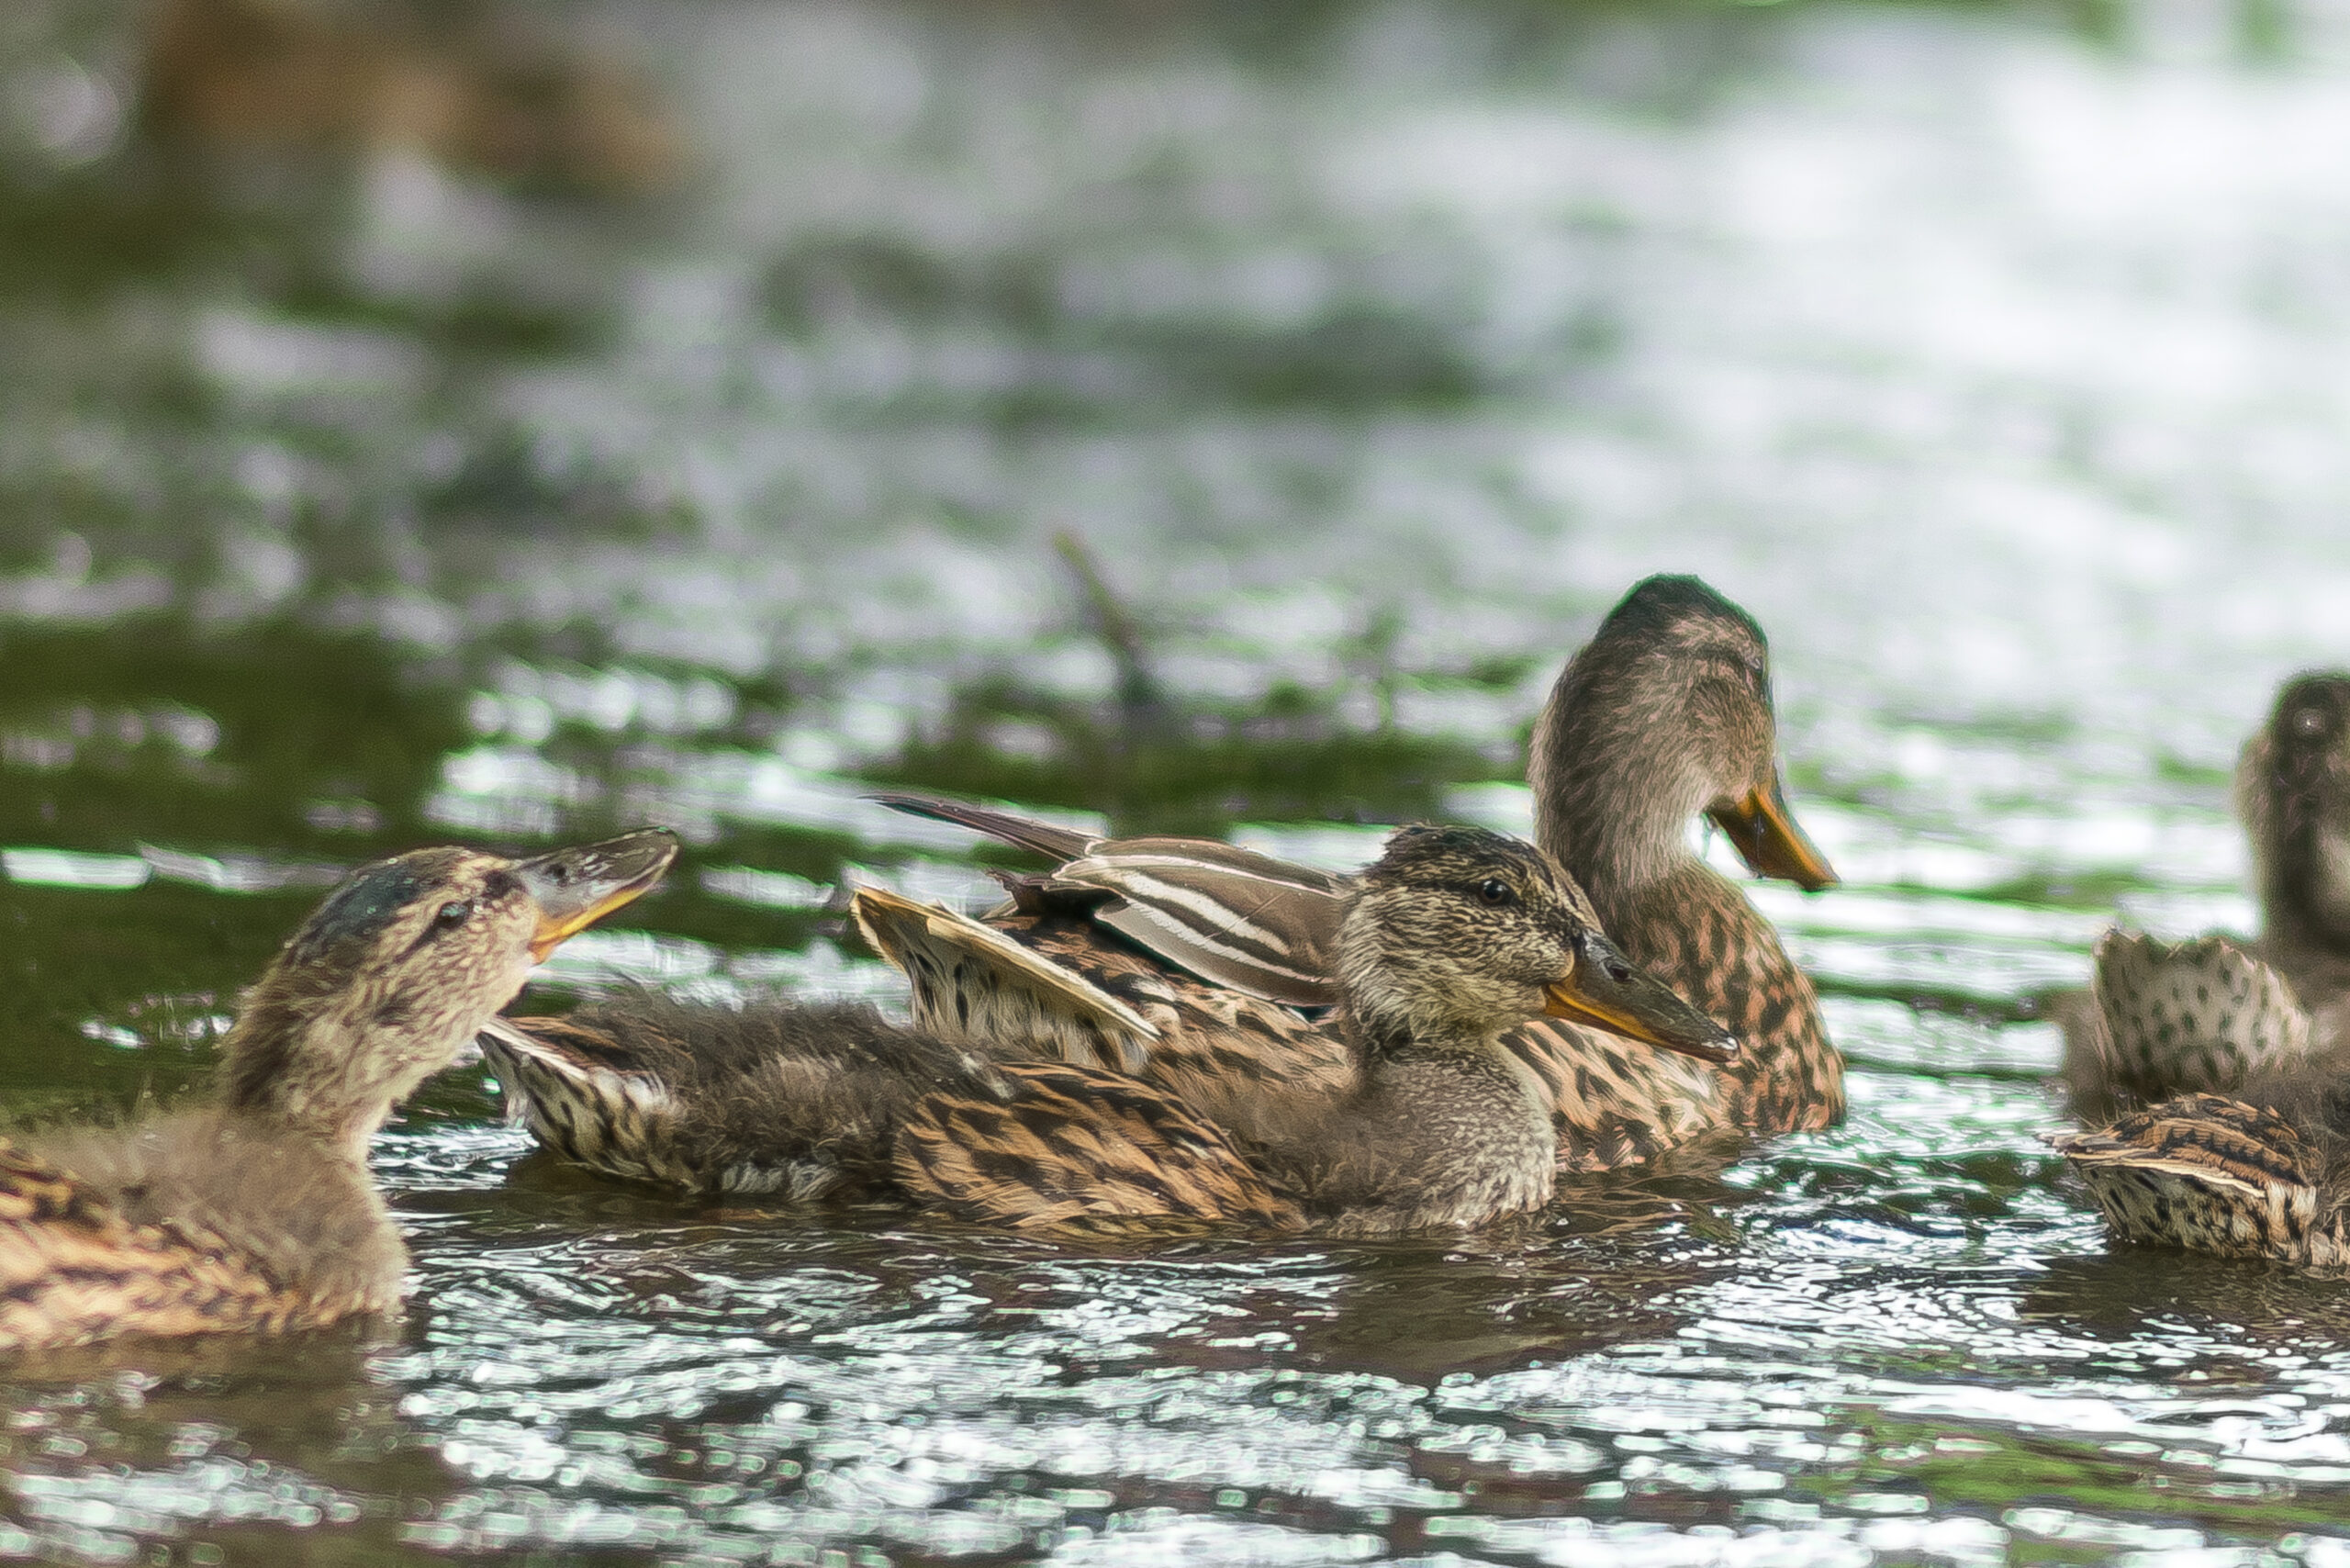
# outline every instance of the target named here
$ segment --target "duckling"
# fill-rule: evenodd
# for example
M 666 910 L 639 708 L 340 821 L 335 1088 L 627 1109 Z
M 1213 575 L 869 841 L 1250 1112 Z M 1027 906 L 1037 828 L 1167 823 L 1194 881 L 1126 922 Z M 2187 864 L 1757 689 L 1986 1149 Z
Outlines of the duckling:
M 1509 1045 L 1545 1084 L 1554 1108 L 1562 1168 L 1593 1171 L 1637 1162 L 1720 1127 L 1771 1132 L 1830 1125 L 1842 1114 L 1841 1058 L 1828 1040 L 1814 990 L 1751 902 L 1687 849 L 1686 826 L 1701 812 L 1720 826 L 1752 870 L 1816 890 L 1834 885 L 1834 872 L 1788 813 L 1777 766 L 1765 638 L 1749 615 L 1694 577 L 1654 577 L 1635 587 L 1561 673 L 1538 723 L 1529 765 L 1539 842 L 1579 880 L 1626 951 L 1742 1041 L 1735 1064 L 1703 1066 L 1684 1057 L 1629 1051 L 1589 1029 L 1543 1020 L 1514 1033 Z M 1351 1065 L 1340 1031 L 1299 1011 L 1333 1003 L 1334 935 L 1342 898 L 1338 879 L 1227 846 L 1177 838 L 1102 839 L 986 808 L 901 792 L 874 797 L 896 809 L 959 823 L 1061 863 L 1049 875 L 1013 881 L 1013 901 L 987 918 L 1007 936 L 1075 971 L 1151 1022 L 1150 1036 L 1112 1035 L 1108 1047 L 1207 1116 L 1224 1123 L 1270 1099 L 1311 1103 L 1346 1084 Z M 1055 1014 L 1048 996 L 998 995 L 999 968 L 912 931 L 883 950 L 912 977 L 917 1021 L 951 1037 L 1005 1050 L 1089 1060 L 1081 1025 Z
M 654 886 L 676 852 L 676 839 L 657 829 L 519 861 L 460 848 L 421 849 L 356 870 L 320 904 L 249 991 L 223 1043 L 216 1103 L 118 1126 L 56 1127 L 0 1143 L 0 1349 L 57 1348 L 120 1336 L 286 1331 L 397 1306 L 407 1252 L 365 1167 L 368 1142 L 397 1104 L 443 1066 L 520 991 L 531 968 L 567 936 Z
M 1209 1120 L 1156 1084 L 1100 1065 L 1012 1060 L 925 1028 L 895 1028 L 867 1009 L 765 1007 L 741 1011 L 642 998 L 588 1008 L 562 1021 L 513 1020 L 484 1036 L 485 1051 L 539 1139 L 570 1158 L 612 1174 L 705 1191 L 892 1198 L 963 1219 L 1027 1226 L 1169 1220 L 1355 1236 L 1473 1226 L 1547 1202 L 1556 1176 L 1556 1137 L 1543 1088 L 1499 1037 L 1525 1018 L 1544 1014 L 1594 1023 L 1651 1044 L 1721 1059 L 1737 1049 L 1729 1035 L 1615 952 L 1574 882 L 1536 847 L 1479 828 L 1410 827 L 1394 834 L 1379 861 L 1345 887 L 1331 956 L 1351 1068 L 1344 1086 L 1317 1099 L 1279 1102 L 1227 1125 Z M 856 893 L 851 911 L 868 930 L 937 924 L 971 954 L 999 946 L 997 959 L 1042 990 L 1077 993 L 1084 982 L 966 917 L 867 887 Z M 1072 997 L 1103 1027 L 1150 1029 L 1113 996 Z
M 2089 993 L 2059 998 L 2053 1008 L 2066 1033 L 2065 1071 L 2076 1113 L 2093 1120 L 2188 1092 L 2236 1092 L 2262 1079 L 2340 1057 L 2350 1021 L 2350 674 L 2322 672 L 2300 675 L 2282 688 L 2267 722 L 2244 745 L 2234 782 L 2238 810 L 2247 830 L 2264 914 L 2264 935 L 2254 944 L 2211 935 L 2177 945 L 2116 930 L 2099 939 Z

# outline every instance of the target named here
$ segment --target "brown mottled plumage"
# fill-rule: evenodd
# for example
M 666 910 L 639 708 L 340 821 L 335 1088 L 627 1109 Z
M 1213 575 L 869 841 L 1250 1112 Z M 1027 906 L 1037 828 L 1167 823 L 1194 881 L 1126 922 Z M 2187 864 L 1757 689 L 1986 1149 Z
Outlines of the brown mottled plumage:
M 1344 1081 L 1315 1095 L 1244 1104 L 1222 1126 L 1156 1084 L 1090 1064 L 1006 1061 L 957 1034 L 970 1015 L 947 1009 L 947 1030 L 896 1029 L 866 1008 L 772 1006 L 743 1011 L 641 999 L 492 1031 L 485 1045 L 541 1140 L 597 1170 L 701 1190 L 898 1196 L 960 1217 L 1019 1225 L 1178 1220 L 1360 1235 L 1475 1225 L 1546 1201 L 1555 1176 L 1555 1138 L 1540 1088 L 1498 1038 L 1508 1026 L 1544 1010 L 1593 1019 L 1677 1048 L 1726 1053 L 1723 1033 L 1614 953 L 1571 880 L 1534 847 L 1479 829 L 1405 828 L 1347 893 L 1332 950 L 1348 1022 Z M 853 908 L 867 929 L 924 949 L 911 971 L 949 984 L 958 964 L 1017 961 L 1022 950 L 965 918 L 867 888 Z M 1152 1025 L 1123 1002 L 1103 996 L 1085 1002 L 1088 1015 Z M 1038 982 L 1067 991 L 1066 975 Z
M 1635 587 L 1564 669 L 1536 727 L 1528 770 L 1537 806 L 1537 836 L 1587 889 L 1603 923 L 1631 957 L 1740 1037 L 1739 1061 L 1708 1070 L 1705 1093 L 1691 1093 L 1687 1067 L 1653 1058 L 1634 1062 L 1625 1102 L 1646 1130 L 1670 1144 L 1675 1126 L 1722 1126 L 1773 1132 L 1832 1126 L 1843 1114 L 1842 1059 L 1827 1038 L 1813 986 L 1787 957 L 1773 928 L 1734 886 L 1688 852 L 1687 823 L 1701 812 L 1713 820 L 1756 874 L 1783 877 L 1810 890 L 1833 885 L 1833 873 L 1788 817 L 1778 774 L 1766 639 L 1749 615 L 1694 577 L 1655 577 Z M 1558 1047 L 1559 1034 L 1545 1030 L 1543 1044 Z
M 568 935 L 653 885 L 676 852 L 669 834 L 649 833 L 520 861 L 455 848 L 420 850 L 356 871 L 310 916 L 249 992 L 223 1047 L 218 1103 L 116 1127 L 55 1127 L 0 1146 L 0 1350 L 69 1346 L 118 1336 L 289 1330 L 397 1306 L 407 1253 L 365 1168 L 366 1143 L 397 1103 L 442 1066 L 519 991 L 532 965 Z
M 2083 1178 L 2114 1234 L 2128 1240 L 2231 1257 L 2332 1265 L 2350 1262 L 2350 1230 L 2344 1219 L 2350 1194 L 2341 1093 L 2333 1075 L 2306 1074 L 2265 1083 L 2250 1100 L 2194 1093 L 2127 1114 L 2103 1131 L 2058 1133 L 2049 1139 Z
M 1739 1038 L 1737 1063 L 1719 1067 L 1637 1047 L 1572 1023 L 1539 1019 L 1511 1036 L 1511 1047 L 1544 1084 L 1554 1110 L 1561 1169 L 1595 1171 L 1634 1163 L 1723 1127 L 1769 1132 L 1830 1125 L 1842 1114 L 1841 1059 L 1826 1037 L 1814 990 L 1740 891 L 1686 850 L 1686 825 L 1700 811 L 1714 818 L 1755 871 L 1824 888 L 1833 875 L 1787 815 L 1778 778 L 1764 638 L 1749 617 L 1693 577 L 1653 577 L 1634 588 L 1561 676 L 1539 724 L 1529 766 L 1539 840 L 1589 892 L 1603 924 L 1631 957 Z M 1347 1084 L 1351 1065 L 1337 1028 L 1295 1011 L 1333 998 L 1307 982 L 1326 964 L 1338 883 L 1329 877 L 1200 840 L 1101 839 L 996 811 L 914 795 L 879 794 L 884 804 L 965 825 L 1061 862 L 1051 874 L 1013 883 L 1014 902 L 988 918 L 1006 935 L 1073 970 L 1148 1018 L 1156 1035 L 1114 1042 L 1151 1077 L 1212 1119 L 1229 1124 L 1257 1103 L 1308 1101 Z M 1068 1055 L 1072 1031 L 1055 1008 L 1000 995 L 991 966 L 937 964 L 915 980 L 916 1019 L 998 1051 Z M 985 1015 L 986 1033 L 955 1023 L 957 1012 Z M 903 944 L 888 955 L 906 968 L 922 945 Z
M 2327 1062 L 2339 1068 L 2350 1037 L 2350 675 L 2312 672 L 2284 685 L 2266 723 L 2246 742 L 2237 771 L 2235 798 L 2250 841 L 2265 928 L 2256 944 L 2213 935 L 2176 945 L 2116 930 L 2098 944 L 2090 991 L 2056 998 L 2053 1010 L 2065 1030 L 2065 1072 L 2076 1114 L 2093 1120 L 2190 1091 L 2238 1092 L 2267 1076 Z

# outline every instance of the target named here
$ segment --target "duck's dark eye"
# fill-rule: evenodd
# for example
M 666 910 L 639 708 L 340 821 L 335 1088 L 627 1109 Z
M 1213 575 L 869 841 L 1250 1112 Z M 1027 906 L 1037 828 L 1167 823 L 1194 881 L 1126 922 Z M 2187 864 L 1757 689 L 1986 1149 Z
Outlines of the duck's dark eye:
M 2299 710 L 2293 716 L 2292 722 L 2296 732 L 2304 736 L 2314 737 L 2322 734 L 2328 728 L 2328 714 L 2322 708 L 2309 707 Z
M 1516 902 L 1516 893 L 1508 884 L 1498 879 L 1488 879 L 1476 886 L 1475 894 L 1481 903 L 1493 908 L 1505 907 Z
M 446 903 L 436 913 L 434 923 L 439 929 L 451 929 L 463 924 L 471 918 L 474 912 L 474 904 L 467 900 Z

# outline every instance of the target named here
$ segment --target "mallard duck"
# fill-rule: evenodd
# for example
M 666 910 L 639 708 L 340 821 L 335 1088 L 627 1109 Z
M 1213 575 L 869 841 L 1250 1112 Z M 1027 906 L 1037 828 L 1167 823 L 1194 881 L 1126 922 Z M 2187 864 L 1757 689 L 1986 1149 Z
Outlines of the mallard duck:
M 2288 1075 L 2265 1081 L 2243 1099 L 2206 1093 L 2186 1094 L 2124 1116 L 2102 1131 L 2057 1133 L 2048 1139 L 2083 1178 L 2113 1233 L 2130 1241 L 2232 1257 L 2333 1266 L 2350 1261 L 2350 1102 L 2338 1076 L 2330 1072 Z
M 1557 1115 L 1561 1166 L 1582 1171 L 1636 1162 L 1716 1128 L 1774 1132 L 1830 1125 L 1842 1114 L 1841 1058 L 1827 1039 L 1815 992 L 1751 903 L 1688 849 L 1687 824 L 1701 812 L 1720 826 L 1753 871 L 1820 890 L 1836 879 L 1788 812 L 1777 767 L 1765 638 L 1748 615 L 1694 577 L 1654 577 L 1635 587 L 1561 673 L 1537 726 L 1529 766 L 1539 840 L 1582 884 L 1624 951 L 1741 1040 L 1738 1061 L 1716 1067 L 1641 1051 L 1571 1024 L 1539 1023 L 1513 1034 L 1510 1046 L 1544 1082 Z M 884 949 L 913 980 L 917 1022 L 977 1047 L 1145 1064 L 1145 1072 L 1214 1121 L 1228 1122 L 1270 1098 L 1309 1100 L 1345 1081 L 1349 1060 L 1336 1033 L 1297 1010 L 1331 1003 L 1337 879 L 1225 845 L 1176 838 L 1102 839 L 983 807 L 901 792 L 874 797 L 893 808 L 958 823 L 1060 862 L 1049 875 L 1012 881 L 1013 902 L 988 918 L 1008 936 L 1069 968 L 1150 1022 L 1149 1039 L 1113 1035 L 1106 1056 L 1092 1052 L 1087 1020 L 1061 1015 L 1048 993 L 999 992 L 996 970 L 915 938 Z
M 492 1066 L 538 1138 L 565 1156 L 610 1173 L 697 1190 L 897 1198 L 965 1219 L 1018 1225 L 1177 1220 L 1360 1235 L 1475 1226 L 1547 1202 L 1556 1175 L 1555 1136 L 1544 1091 L 1498 1036 L 1523 1019 L 1543 1014 L 1594 1023 L 1642 1041 L 1720 1060 L 1736 1052 L 1729 1036 L 1614 951 L 1579 888 L 1538 848 L 1479 828 L 1410 827 L 1394 834 L 1381 859 L 1342 889 L 1330 956 L 1349 1064 L 1346 1082 L 1321 1097 L 1276 1103 L 1232 1125 L 1212 1122 L 1159 1086 L 1102 1065 L 1006 1060 L 927 1029 L 895 1027 L 867 1008 L 767 1006 L 744 1011 L 643 997 L 590 1007 L 562 1020 L 504 1020 L 483 1038 Z M 1113 1029 L 1150 1035 L 1126 1005 L 969 918 L 867 887 L 855 894 L 851 913 L 873 934 L 934 925 L 942 951 L 984 956 Z
M 118 1126 L 50 1127 L 0 1144 L 0 1350 L 69 1346 L 122 1336 L 299 1329 L 397 1306 L 407 1254 L 365 1166 L 368 1142 L 397 1103 L 443 1066 L 519 991 L 531 967 L 567 936 L 654 885 L 677 851 L 672 835 L 656 830 L 517 861 L 456 847 L 418 850 L 355 871 L 308 918 L 247 994 L 223 1045 L 216 1103 Z
M 2282 687 L 2267 722 L 2245 744 L 2235 778 L 2238 810 L 2247 830 L 2264 916 L 2264 934 L 2255 944 L 2212 935 L 2177 945 L 2116 930 L 2099 939 L 2089 992 L 2059 999 L 2054 1008 L 2067 1037 L 2065 1071 L 2076 1114 L 2094 1119 L 2189 1092 L 2226 1092 L 2339 1054 L 2350 1019 L 2350 675 L 2328 672 L 2300 675 Z

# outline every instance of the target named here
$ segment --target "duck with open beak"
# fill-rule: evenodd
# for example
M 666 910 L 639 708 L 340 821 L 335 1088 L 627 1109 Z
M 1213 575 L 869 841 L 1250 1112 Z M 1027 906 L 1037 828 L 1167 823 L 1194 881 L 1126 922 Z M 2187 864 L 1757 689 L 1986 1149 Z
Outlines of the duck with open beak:
M 169 1336 L 298 1329 L 398 1305 L 408 1253 L 367 1170 L 369 1142 L 397 1104 L 443 1067 L 520 991 L 532 967 L 566 936 L 655 887 L 677 851 L 674 834 L 654 830 L 519 860 L 461 847 L 423 848 L 358 868 L 319 904 L 247 993 L 225 1037 L 216 1100 L 118 1126 L 50 1126 L 0 1145 L 0 1350 L 73 1345 L 124 1335 Z
M 655 887 L 677 854 L 677 839 L 666 830 L 644 830 L 589 846 L 562 849 L 516 863 L 510 870 L 538 905 L 539 921 L 529 945 L 533 962 L 543 962 L 565 939 Z

